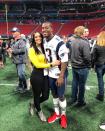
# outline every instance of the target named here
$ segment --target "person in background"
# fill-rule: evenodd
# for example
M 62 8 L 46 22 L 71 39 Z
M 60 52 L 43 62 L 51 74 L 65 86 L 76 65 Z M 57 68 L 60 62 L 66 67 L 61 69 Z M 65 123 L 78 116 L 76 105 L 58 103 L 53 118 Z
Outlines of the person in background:
M 28 51 L 30 47 L 30 46 L 31 41 L 30 43 L 28 37 L 27 37 L 23 34 L 21 34 L 21 38 L 25 41 L 26 45 L 27 52 L 26 50 L 27 58 L 26 69 L 28 69 L 27 72 L 27 90 L 30 90 L 31 89 L 30 80 L 30 75 L 32 71 L 32 66 L 28 57 Z
M 86 104 L 84 95 L 85 93 L 85 88 L 87 77 L 88 77 L 89 69 L 91 66 L 91 59 L 90 48 L 88 42 L 85 38 L 84 35 L 85 27 L 83 26 L 79 26 L 75 28 L 74 31 L 75 37 L 74 35 L 75 39 L 71 42 L 70 59 L 72 68 L 72 74 L 73 78 L 72 83 L 72 90 L 71 99 L 69 103 L 71 106 L 71 104 L 75 104 L 75 106 L 80 107 L 85 106 Z
M 56 120 L 60 118 L 60 124 L 61 128 L 67 128 L 67 123 L 66 110 L 66 106 L 65 89 L 67 77 L 67 73 L 68 57 L 68 50 L 62 39 L 58 36 L 53 34 L 53 27 L 51 23 L 49 22 L 44 22 L 42 25 L 42 32 L 45 39 L 44 40 L 44 46 L 46 57 L 48 61 L 49 62 L 53 62 L 55 60 L 59 59 L 61 61 L 61 65 L 59 66 L 49 68 L 49 75 L 48 73 L 49 78 L 49 82 L 52 93 L 53 99 L 54 109 L 54 113 L 47 119 L 48 123 L 52 123 L 56 121 Z
M 85 28 L 84 31 L 84 37 L 87 41 L 87 43 L 88 43 L 90 47 L 90 52 L 92 48 L 92 45 L 90 39 L 92 38 L 89 38 L 89 30 L 86 26 Z
M 84 37 L 88 39 L 89 35 L 89 29 L 86 27 L 85 26 L 84 33 Z
M 56 66 L 60 64 L 60 61 L 56 60 L 53 62 L 47 63 L 47 61 L 45 57 L 45 54 L 43 44 L 43 37 L 41 33 L 37 32 L 36 31 L 33 35 L 32 42 L 31 46 L 33 46 L 29 49 L 28 54 L 29 58 L 33 66 L 33 71 L 32 71 L 30 79 L 32 87 L 34 100 L 34 111 L 36 108 L 36 110 L 41 121 L 46 122 L 46 117 L 43 112 L 40 106 L 40 104 L 48 99 L 49 95 L 49 85 L 47 73 L 47 68 L 50 68 Z M 33 116 L 32 112 L 32 109 L 31 107 L 30 112 Z
M 14 38 L 12 37 L 11 36 L 8 40 L 7 48 L 6 49 L 8 57 L 11 58 L 12 55 L 9 51 L 11 47 L 11 46 L 14 42 Z
M 3 63 L 5 66 L 6 62 L 6 55 L 7 51 L 6 53 L 7 44 L 5 40 L 3 40 L 2 47 L 3 60 Z
M 8 49 L 8 52 L 11 53 L 13 61 L 13 62 L 16 66 L 18 76 L 19 80 L 19 83 L 16 89 L 18 91 L 21 93 L 22 93 L 26 92 L 27 88 L 26 78 L 25 69 L 25 65 L 27 61 L 26 47 L 26 43 L 25 42 L 21 37 L 21 35 L 20 31 L 17 27 L 13 27 L 11 31 L 14 39 L 14 41 L 11 46 L 12 47 Z
M 91 53 L 95 44 L 95 40 L 94 39 L 89 37 L 89 30 L 86 26 L 85 28 L 84 32 L 84 36 L 88 43 L 90 47 L 90 51 Z
M 30 47 L 30 43 L 28 37 L 27 37 L 23 34 L 21 34 L 21 38 L 26 41 L 26 45 L 27 51 L 28 51 Z
M 105 72 L 105 31 L 101 31 L 103 32 L 100 32 L 98 36 L 97 35 L 96 44 L 94 46 L 92 54 L 92 64 L 94 68 L 95 66 L 96 75 L 97 73 L 98 85 L 99 93 L 97 94 L 96 99 L 100 101 L 104 101 L 104 79 L 103 79 Z

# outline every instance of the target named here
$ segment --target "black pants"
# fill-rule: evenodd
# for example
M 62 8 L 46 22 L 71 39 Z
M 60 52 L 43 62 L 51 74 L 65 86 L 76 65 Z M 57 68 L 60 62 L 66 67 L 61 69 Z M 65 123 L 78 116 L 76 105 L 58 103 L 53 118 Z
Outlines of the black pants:
M 44 76 L 43 71 L 43 69 L 38 69 L 34 68 L 32 72 L 30 80 L 31 82 L 33 93 L 34 99 L 34 103 L 35 107 L 39 113 L 40 109 L 41 111 L 40 103 L 41 103 L 49 98 L 49 88 L 48 77 L 46 76 Z

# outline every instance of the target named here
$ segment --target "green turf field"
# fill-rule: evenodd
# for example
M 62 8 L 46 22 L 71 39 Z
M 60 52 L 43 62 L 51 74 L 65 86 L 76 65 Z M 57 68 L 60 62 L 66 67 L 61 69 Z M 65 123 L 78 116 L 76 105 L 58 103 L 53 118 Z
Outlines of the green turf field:
M 17 77 L 15 67 L 10 60 L 7 60 L 7 65 L 4 69 L 0 69 L 0 131 L 60 131 L 64 130 L 69 131 L 101 131 L 99 128 L 99 124 L 105 120 L 105 102 L 99 102 L 99 101 L 95 99 L 98 90 L 97 87 L 97 83 L 96 74 L 92 71 L 90 72 L 87 83 L 87 87 L 85 97 L 86 95 L 86 100 L 87 104 L 86 106 L 81 108 L 77 108 L 72 106 L 67 107 L 68 127 L 67 129 L 61 129 L 59 124 L 59 120 L 52 124 L 44 123 L 42 123 L 39 119 L 36 114 L 33 117 L 29 115 L 28 109 L 29 105 L 29 101 L 32 99 L 32 95 L 31 91 L 28 92 L 24 94 L 20 94 L 14 91 L 16 86 L 17 81 Z M 48 118 L 48 116 L 49 116 L 52 111 L 52 106 L 53 108 L 52 101 L 52 97 L 51 94 L 49 100 L 44 103 L 43 104 L 43 110 Z M 71 90 L 71 78 L 72 80 L 71 74 L 71 70 L 69 70 L 68 83 L 68 85 L 66 89 L 66 94 L 67 100 L 69 99 Z

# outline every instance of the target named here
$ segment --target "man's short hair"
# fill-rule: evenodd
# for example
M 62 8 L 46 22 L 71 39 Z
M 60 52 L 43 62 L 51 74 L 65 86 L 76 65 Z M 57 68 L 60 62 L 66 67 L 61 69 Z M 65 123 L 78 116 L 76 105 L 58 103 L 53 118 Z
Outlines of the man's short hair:
M 85 28 L 84 26 L 77 26 L 74 30 L 74 34 L 78 36 L 79 36 L 83 35 Z

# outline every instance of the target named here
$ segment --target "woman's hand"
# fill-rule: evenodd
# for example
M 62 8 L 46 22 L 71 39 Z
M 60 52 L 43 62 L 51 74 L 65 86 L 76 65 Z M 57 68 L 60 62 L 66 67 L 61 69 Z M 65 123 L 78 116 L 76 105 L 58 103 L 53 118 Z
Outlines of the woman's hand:
M 58 60 L 56 60 L 51 63 L 52 66 L 56 66 L 60 65 L 61 62 Z

